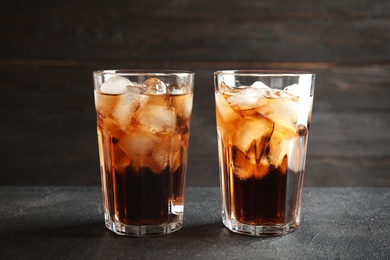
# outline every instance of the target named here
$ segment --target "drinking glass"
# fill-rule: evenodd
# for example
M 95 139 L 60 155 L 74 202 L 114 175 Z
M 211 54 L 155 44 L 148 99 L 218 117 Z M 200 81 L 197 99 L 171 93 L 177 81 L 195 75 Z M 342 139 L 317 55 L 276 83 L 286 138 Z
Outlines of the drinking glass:
M 300 224 L 301 201 L 308 135 L 311 121 L 315 75 L 307 72 L 287 71 L 230 70 L 214 72 L 216 111 L 221 192 L 222 198 L 222 217 L 224 225 L 233 232 L 255 236 L 272 235 L 281 235 L 296 230 Z
M 184 195 L 187 159 L 192 108 L 194 73 L 186 71 L 152 71 L 130 70 L 105 70 L 93 72 L 95 104 L 97 115 L 97 128 L 105 222 L 107 228 L 120 235 L 141 236 L 163 235 L 179 230 L 183 225 Z

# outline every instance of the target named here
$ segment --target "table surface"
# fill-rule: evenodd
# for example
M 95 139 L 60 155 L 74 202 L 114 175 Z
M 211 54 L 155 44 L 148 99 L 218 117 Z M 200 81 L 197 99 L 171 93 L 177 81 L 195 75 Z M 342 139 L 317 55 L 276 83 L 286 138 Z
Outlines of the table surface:
M 214 259 L 256 259 L 260 258 L 285 259 L 388 259 L 390 251 L 390 188 L 305 188 L 303 193 L 302 224 L 296 232 L 280 237 L 252 237 L 232 233 L 223 226 L 220 215 L 220 195 L 218 187 L 188 187 L 186 191 L 184 226 L 181 230 L 167 236 L 144 238 L 121 237 L 107 230 L 104 225 L 100 187 L 14 187 L 0 186 L 0 259 L 32 259 L 36 258 L 65 259 L 78 259 L 83 258 L 105 259 L 109 258 L 120 259 L 181 259 L 185 258 Z

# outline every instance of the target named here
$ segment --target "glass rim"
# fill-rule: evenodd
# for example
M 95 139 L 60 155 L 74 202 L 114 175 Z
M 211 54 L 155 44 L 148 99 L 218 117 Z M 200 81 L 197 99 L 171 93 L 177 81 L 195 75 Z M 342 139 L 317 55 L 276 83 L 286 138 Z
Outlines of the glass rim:
M 245 76 L 295 76 L 310 75 L 314 76 L 316 74 L 308 71 L 298 70 L 253 70 L 239 69 L 237 70 L 222 70 L 216 71 L 214 72 L 214 76 L 221 75 L 226 75 Z
M 99 70 L 93 71 L 93 75 L 97 76 L 102 75 L 109 75 L 130 76 L 140 76 L 144 75 L 163 76 L 177 76 L 194 75 L 195 73 L 191 71 L 187 70 L 176 70 L 156 69 L 114 69 L 110 70 Z

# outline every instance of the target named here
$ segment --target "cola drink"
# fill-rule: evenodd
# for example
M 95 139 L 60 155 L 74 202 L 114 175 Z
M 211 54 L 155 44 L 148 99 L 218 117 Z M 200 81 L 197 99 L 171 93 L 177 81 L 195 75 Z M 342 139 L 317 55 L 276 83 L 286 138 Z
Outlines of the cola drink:
M 97 115 L 97 126 L 106 226 L 117 234 L 140 236 L 166 234 L 177 230 L 181 228 L 183 221 L 185 179 L 190 129 L 189 127 L 192 107 L 192 85 L 191 77 L 187 77 L 190 82 L 166 83 L 158 78 L 168 80 L 167 75 L 158 76 L 150 73 L 141 77 L 137 76 L 130 77 L 111 75 L 102 81 L 99 77 L 95 82 L 95 100 Z
M 235 232 L 252 235 L 275 235 L 288 233 L 296 229 L 299 225 L 302 184 L 303 180 L 307 140 L 311 117 L 311 110 L 313 99 L 311 87 L 312 77 L 307 78 L 309 82 L 299 84 L 299 76 L 287 86 L 269 87 L 264 82 L 272 85 L 271 77 L 267 76 L 249 85 L 237 85 L 237 78 L 229 84 L 223 80 L 223 72 L 216 74 L 216 111 L 221 181 L 223 222 L 231 230 Z M 228 72 L 226 79 L 230 80 L 234 72 Z M 273 74 L 274 79 L 282 76 Z M 259 75 L 254 76 L 248 73 L 258 80 Z M 300 89 L 305 88 L 309 89 L 304 91 Z

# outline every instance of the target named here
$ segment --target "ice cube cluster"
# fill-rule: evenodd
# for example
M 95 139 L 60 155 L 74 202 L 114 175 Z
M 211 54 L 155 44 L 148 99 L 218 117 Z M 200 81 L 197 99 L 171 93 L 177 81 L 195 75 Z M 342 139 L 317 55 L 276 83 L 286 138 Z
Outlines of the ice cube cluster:
M 286 157 L 289 153 L 290 143 L 296 133 L 299 108 L 299 89 L 298 85 L 291 85 L 282 90 L 270 88 L 261 81 L 257 81 L 250 86 L 243 86 L 235 88 L 229 87 L 225 82 L 221 83 L 220 91 L 215 94 L 216 101 L 217 115 L 219 127 L 223 128 L 224 134 L 230 135 L 231 142 L 237 151 L 235 152 L 236 156 L 244 154 L 245 158 L 239 164 L 235 159 L 234 172 L 241 178 L 247 178 L 254 175 L 258 177 L 263 176 L 268 166 L 281 167 L 286 163 Z
M 122 170 L 130 164 L 137 169 L 141 167 L 148 167 L 157 173 L 161 172 L 169 165 L 174 171 L 181 165 L 181 161 L 183 154 L 182 147 L 186 140 L 181 133 L 175 133 L 178 122 L 177 118 L 181 117 L 187 121 L 191 115 L 192 107 L 192 95 L 180 95 L 174 96 L 166 95 L 169 86 L 157 78 L 149 78 L 142 84 L 136 84 L 123 77 L 114 76 L 108 79 L 101 87 L 100 92 L 95 92 L 96 108 L 104 131 L 115 137 L 118 149 L 114 150 L 115 156 L 116 167 Z

